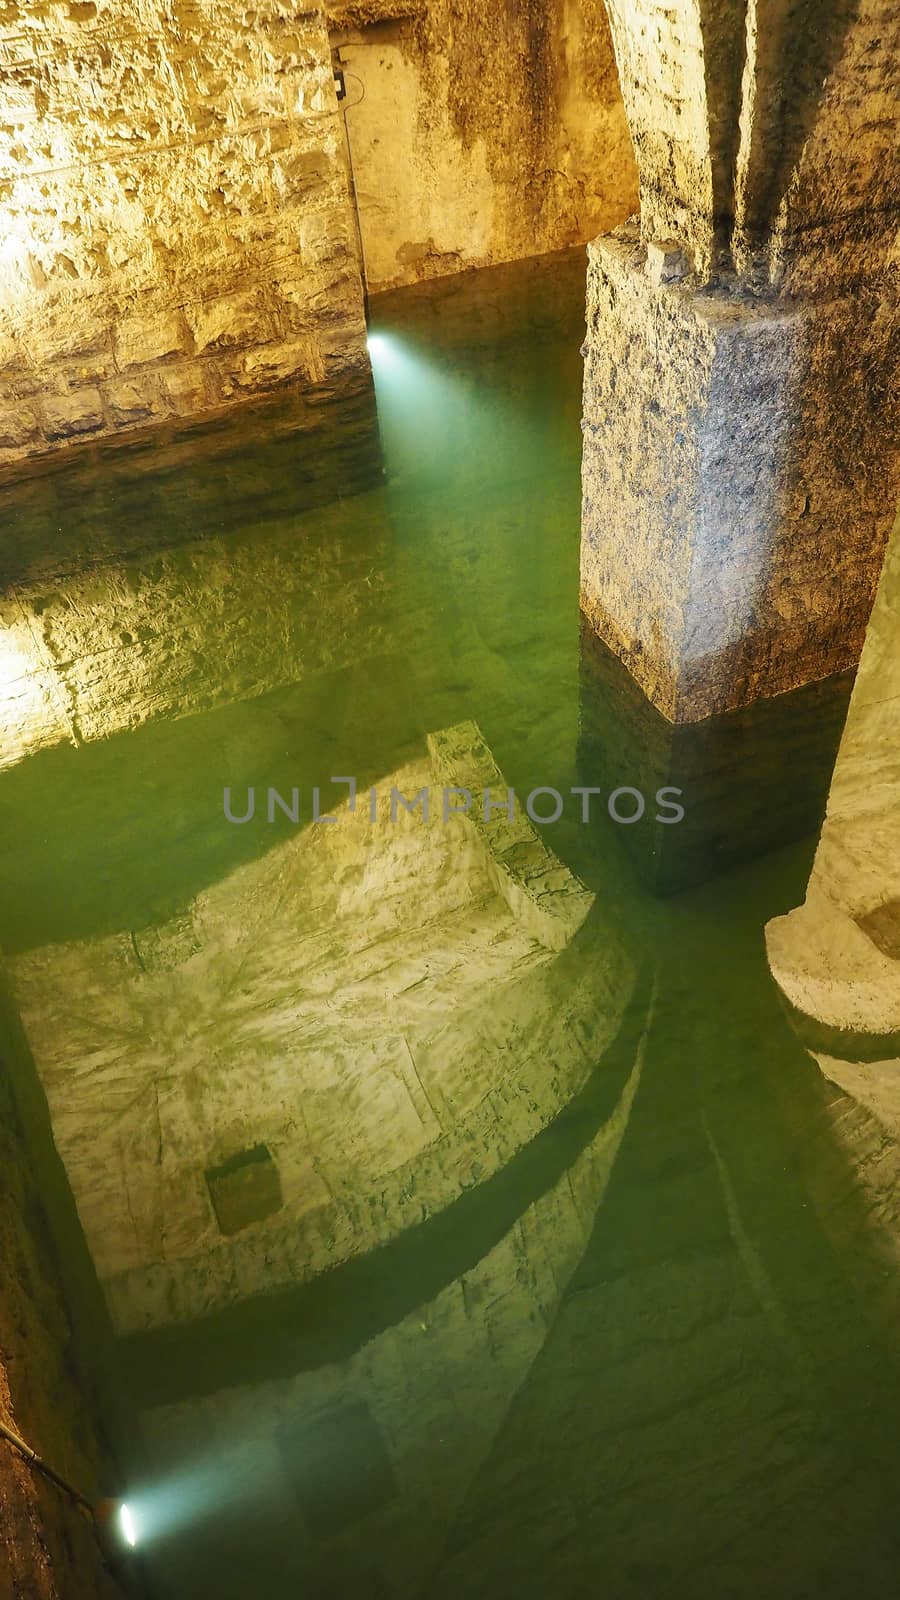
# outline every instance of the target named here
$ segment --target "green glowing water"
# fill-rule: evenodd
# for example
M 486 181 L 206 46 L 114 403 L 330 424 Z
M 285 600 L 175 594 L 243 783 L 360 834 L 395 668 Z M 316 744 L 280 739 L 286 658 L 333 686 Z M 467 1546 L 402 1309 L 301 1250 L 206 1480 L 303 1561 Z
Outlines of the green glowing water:
M 736 782 L 734 721 L 686 759 L 637 713 L 612 668 L 595 699 L 578 629 L 581 263 L 578 255 L 386 298 L 376 307 L 374 357 L 387 480 L 356 494 L 348 455 L 326 498 L 280 417 L 265 412 L 224 450 L 198 439 L 189 457 L 80 467 L 1 497 L 21 558 L 9 576 L 0 664 L 7 734 L 0 784 L 0 940 L 8 967 L 7 1044 L 38 1163 L 53 1177 L 40 1081 L 88 1245 L 57 1171 L 51 1203 L 84 1336 L 121 1367 L 120 1404 L 137 1415 L 127 1475 L 151 1593 L 163 1596 L 518 1597 L 833 1600 L 892 1592 L 897 1572 L 900 1379 L 894 1336 L 897 1280 L 887 1224 L 898 1162 L 877 1124 L 828 1082 L 794 1035 L 765 961 L 765 922 L 803 901 L 821 807 L 843 702 L 818 700 L 816 750 L 786 713 L 742 738 Z M 510 786 L 569 790 L 587 776 L 645 791 L 688 771 L 692 804 L 715 822 L 665 837 L 696 881 L 728 857 L 747 860 L 672 898 L 654 894 L 659 830 L 584 824 L 572 804 L 544 841 L 597 895 L 588 921 L 558 957 L 538 947 L 486 891 L 469 846 L 423 845 L 414 827 L 325 859 L 306 802 L 317 785 L 324 810 L 347 795 L 334 774 L 384 787 L 425 760 L 427 734 L 472 720 Z M 227 824 L 223 786 L 303 794 L 304 820 Z M 751 859 L 774 839 L 772 774 L 790 768 L 780 831 L 795 841 Z M 426 1163 L 436 1127 L 455 1138 L 440 1174 Z M 537 1053 L 538 1075 L 517 1095 L 516 1072 Z M 473 1129 L 493 1130 L 471 1167 Z

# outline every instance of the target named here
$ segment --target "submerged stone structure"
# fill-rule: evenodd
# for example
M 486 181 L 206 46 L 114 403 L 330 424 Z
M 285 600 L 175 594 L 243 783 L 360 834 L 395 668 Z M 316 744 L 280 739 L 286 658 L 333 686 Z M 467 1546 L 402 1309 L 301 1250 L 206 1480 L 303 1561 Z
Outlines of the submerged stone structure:
M 565 868 L 519 807 L 484 826 L 478 817 L 424 818 L 414 806 L 382 807 L 374 821 L 365 795 L 334 808 L 333 823 L 310 824 L 207 889 L 163 925 L 24 953 L 9 962 L 18 1006 L 48 1097 L 55 1134 L 116 1329 L 121 1335 L 201 1316 L 273 1281 L 309 1280 L 398 1236 L 499 1171 L 585 1088 L 601 1041 L 615 1036 L 634 965 L 597 909 L 603 933 L 589 978 L 569 977 L 564 955 L 594 911 L 594 896 Z M 502 794 L 507 788 L 475 723 L 431 734 L 427 748 L 380 786 L 410 799 L 447 781 L 474 792 L 486 781 Z M 89 1014 L 70 1026 L 61 1021 L 58 999 L 83 993 Z M 66 1059 L 88 1062 L 84 1100 L 76 1095 Z M 129 1194 L 129 1221 L 114 1198 L 123 1173 Z
M 450 1600 L 718 1595 L 841 1600 L 896 1588 L 900 1413 L 900 828 L 899 548 L 889 558 L 848 721 L 844 715 L 898 482 L 893 55 L 900 24 L 878 0 L 131 0 L 6 0 L 0 7 L 0 1369 L 0 1600 L 281 1599 Z M 549 252 L 609 228 L 590 253 L 581 678 L 575 642 L 583 250 Z M 641 180 L 641 222 L 622 221 L 634 164 L 618 161 L 625 125 L 603 6 L 609 11 Z M 386 293 L 373 318 L 385 458 L 378 441 L 365 318 L 366 250 L 369 287 L 411 293 L 404 316 Z M 799 845 L 702 893 L 659 901 L 788 838 Z M 841 759 L 806 905 L 798 911 L 827 780 L 846 720 Z M 541 249 L 536 270 L 497 264 Z
M 641 218 L 593 244 L 589 268 L 581 605 L 595 633 L 620 656 L 652 702 L 672 722 L 695 721 L 854 667 L 859 656 L 900 488 L 900 430 L 897 402 L 897 98 L 891 81 L 900 35 L 897 12 L 876 0 L 855 7 L 833 0 L 800 17 L 776 0 L 686 0 L 675 7 L 610 0 L 608 8 L 640 178 Z

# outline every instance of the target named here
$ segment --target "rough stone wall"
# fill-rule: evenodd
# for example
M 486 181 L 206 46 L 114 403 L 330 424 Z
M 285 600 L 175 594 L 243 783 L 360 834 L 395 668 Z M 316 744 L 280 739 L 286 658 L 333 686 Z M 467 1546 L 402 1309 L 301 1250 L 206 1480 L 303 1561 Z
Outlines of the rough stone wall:
M 0 466 L 80 440 L 94 440 L 207 413 L 286 384 L 319 388 L 367 371 L 361 296 L 340 123 L 324 19 L 313 7 L 263 0 L 248 8 L 238 0 L 89 0 L 83 4 L 37 6 L 9 0 L 0 17 Z
M 622 658 L 659 709 L 674 720 L 695 720 L 841 672 L 857 663 L 900 490 L 900 435 L 897 375 L 900 334 L 896 242 L 900 199 L 896 183 L 900 15 L 877 0 L 799 8 L 780 0 L 683 0 L 676 5 L 610 2 L 610 18 L 640 175 L 641 228 L 597 244 L 592 256 L 586 369 L 582 607 L 593 628 Z
M 377 290 L 470 268 L 536 255 L 581 243 L 624 220 L 637 206 L 636 173 L 602 0 L 502 0 L 434 0 L 410 7 L 373 0 L 368 5 L 330 6 L 334 39 L 347 69 L 347 124 L 353 157 L 370 289 Z
M 785 0 L 608 0 L 623 95 L 639 168 L 643 236 L 647 240 L 676 239 L 688 252 L 701 277 L 735 260 L 748 275 L 805 286 L 876 273 L 893 259 L 898 205 L 896 178 L 896 72 L 900 19 L 889 0 L 833 0 L 804 8 Z
M 654 255 L 630 227 L 591 248 L 583 469 L 585 529 L 582 551 L 582 607 L 595 632 L 615 650 L 660 710 L 672 721 L 694 720 L 852 668 L 859 658 L 900 484 L 895 332 L 899 320 L 893 299 L 870 290 L 823 305 L 809 298 L 701 291 L 695 282 L 653 282 Z
M 0 1310 L 0 1418 L 89 1497 L 106 1491 L 104 1449 L 71 1361 L 72 1331 L 36 1182 L 23 1146 L 22 1132 L 3 1063 L 0 1072 L 0 1263 L 4 1288 Z M 29 1466 L 5 1440 L 0 1440 L 0 1591 L 6 1600 L 116 1600 L 122 1591 L 106 1569 L 90 1524 L 63 1493 Z

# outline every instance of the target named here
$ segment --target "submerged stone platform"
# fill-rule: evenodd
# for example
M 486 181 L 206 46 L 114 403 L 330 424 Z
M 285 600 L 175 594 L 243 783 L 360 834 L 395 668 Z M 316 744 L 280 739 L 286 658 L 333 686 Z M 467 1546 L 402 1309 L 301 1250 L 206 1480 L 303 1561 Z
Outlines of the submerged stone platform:
M 308 1279 L 401 1233 L 501 1169 L 581 1088 L 615 1029 L 631 985 L 632 963 L 618 940 L 609 936 L 593 961 L 569 970 L 564 954 L 595 904 L 522 815 L 492 832 L 465 817 L 425 820 L 400 809 L 393 823 L 344 803 L 334 825 L 305 828 L 198 894 L 178 917 L 162 925 L 35 950 L 11 962 L 17 999 L 88 1242 L 119 1333 L 192 1319 L 266 1288 Z M 443 778 L 450 762 L 455 780 L 475 789 L 487 773 L 503 781 L 476 726 L 470 723 L 432 737 L 430 750 L 389 777 L 408 796 Z

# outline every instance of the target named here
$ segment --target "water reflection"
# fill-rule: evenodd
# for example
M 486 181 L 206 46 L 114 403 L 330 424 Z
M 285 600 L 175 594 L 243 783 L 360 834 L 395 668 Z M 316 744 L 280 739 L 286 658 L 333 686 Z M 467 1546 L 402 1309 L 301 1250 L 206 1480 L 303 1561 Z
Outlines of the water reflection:
M 900 522 L 893 532 L 828 799 L 828 811 L 803 905 L 770 925 L 766 935 L 773 972 L 787 1001 L 798 1036 L 813 1050 L 824 1072 L 870 1108 L 895 1137 L 900 1135 L 900 786 L 897 732 L 900 727 L 900 654 L 897 625 L 900 602 Z
M 641 1088 L 604 1205 L 560 1313 L 452 1530 L 429 1595 L 497 1594 L 579 1593 L 581 1584 L 610 1582 L 616 1596 L 775 1595 L 876 1593 L 889 1581 L 898 1546 L 891 1506 L 897 1490 L 898 1363 L 892 1330 L 896 1307 L 896 1258 L 871 1223 L 871 1207 L 897 1191 L 898 1157 L 859 1112 L 828 1087 L 777 1013 L 758 928 L 759 886 L 733 881 L 728 911 L 720 897 L 672 911 Z M 870 1189 L 861 1191 L 853 1168 L 870 1169 Z
M 764 927 L 802 902 L 849 685 L 818 686 L 809 697 L 688 734 L 652 726 L 608 663 L 589 656 L 577 632 L 582 264 L 579 254 L 384 299 L 374 349 L 387 482 L 311 506 L 286 443 L 273 456 L 252 436 L 219 475 L 208 457 L 143 467 L 143 526 L 116 549 L 112 518 L 77 511 L 85 480 L 65 477 L 4 501 L 30 555 L 4 598 L 0 693 L 7 729 L 0 786 L 0 940 L 17 1007 L 19 1065 L 41 1079 L 102 1292 L 127 1398 L 141 1421 L 128 1484 L 151 1581 L 160 1595 L 476 1595 L 821 1595 L 882 1592 L 896 1566 L 898 1375 L 892 1336 L 899 1228 L 896 1150 L 877 1122 L 824 1078 L 795 1032 L 767 964 Z M 664 836 L 581 823 L 576 807 L 543 831 L 516 818 L 493 844 L 474 820 L 370 819 L 334 775 L 411 793 L 445 777 L 454 750 L 453 782 L 515 787 L 684 787 L 688 817 Z M 223 787 L 320 791 L 337 824 L 230 826 L 221 811 Z M 55 570 L 52 520 L 71 530 Z M 185 510 L 200 495 L 202 530 Z
M 614 788 L 624 771 L 645 795 L 664 791 L 676 798 L 683 817 L 676 827 L 671 811 L 651 809 L 633 825 L 619 830 L 619 838 L 643 879 L 662 894 L 684 889 L 753 856 L 816 832 L 822 823 L 828 789 L 854 683 L 854 673 L 841 674 L 702 722 L 672 725 L 642 695 L 618 659 L 600 642 L 583 618 L 581 633 L 581 726 L 578 757 L 586 780 Z

